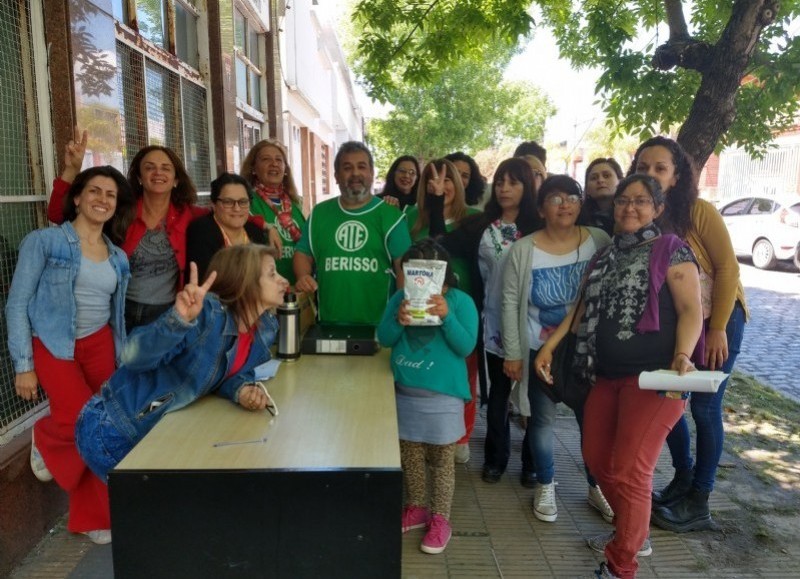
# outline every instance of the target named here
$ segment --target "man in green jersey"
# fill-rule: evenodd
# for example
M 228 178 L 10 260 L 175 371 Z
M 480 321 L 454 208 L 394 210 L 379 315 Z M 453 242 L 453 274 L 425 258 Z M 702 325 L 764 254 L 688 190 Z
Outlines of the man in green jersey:
M 400 274 L 400 259 L 411 243 L 404 215 L 396 208 L 371 194 L 374 170 L 372 155 L 364 144 L 352 141 L 342 144 L 334 160 L 335 178 L 341 193 L 339 197 L 319 204 L 313 208 L 295 250 L 293 261 L 297 291 L 318 292 L 319 320 L 324 322 L 378 324 L 389 297 L 395 288 L 395 276 Z

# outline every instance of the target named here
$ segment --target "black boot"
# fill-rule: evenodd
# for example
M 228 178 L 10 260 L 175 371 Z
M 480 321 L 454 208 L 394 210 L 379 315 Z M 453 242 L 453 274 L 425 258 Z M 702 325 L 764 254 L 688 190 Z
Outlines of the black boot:
M 653 508 L 660 507 L 671 506 L 686 495 L 690 491 L 694 473 L 694 469 L 676 471 L 674 477 L 668 485 L 660 491 L 652 491 L 652 504 Z
M 711 529 L 713 525 L 708 505 L 709 492 L 699 490 L 693 487 L 684 497 L 670 507 L 656 507 L 651 514 L 651 523 L 663 529 L 677 533 Z

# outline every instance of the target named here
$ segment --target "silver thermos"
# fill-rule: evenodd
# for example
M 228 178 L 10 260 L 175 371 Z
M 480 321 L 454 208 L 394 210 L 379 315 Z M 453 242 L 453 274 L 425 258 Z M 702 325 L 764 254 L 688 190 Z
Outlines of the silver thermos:
M 284 303 L 277 308 L 277 315 L 279 326 L 277 357 L 286 361 L 292 361 L 297 360 L 300 356 L 300 310 L 297 301 L 296 295 L 292 292 L 287 292 L 284 297 Z

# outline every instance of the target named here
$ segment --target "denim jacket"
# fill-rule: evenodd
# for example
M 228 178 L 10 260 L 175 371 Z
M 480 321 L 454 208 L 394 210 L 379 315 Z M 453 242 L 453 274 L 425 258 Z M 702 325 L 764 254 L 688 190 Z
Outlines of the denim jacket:
M 178 410 L 212 392 L 237 403 L 240 387 L 255 380 L 254 368 L 270 359 L 269 349 L 277 333 L 277 320 L 270 313 L 264 313 L 259 320 L 251 348 L 244 365 L 235 375 L 227 377 L 235 358 L 238 335 L 237 323 L 229 309 L 223 306 L 215 295 L 208 293 L 205 298 L 202 311 L 196 319 L 187 324 L 172 307 L 151 324 L 136 328 L 129 336 L 122 354 L 122 365 L 103 386 L 99 395 L 103 400 L 106 413 L 117 430 L 135 444 L 157 423 L 164 414 Z
M 38 337 L 53 356 L 63 360 L 73 360 L 76 335 L 77 304 L 73 292 L 81 261 L 80 240 L 70 221 L 59 226 L 36 230 L 27 235 L 20 245 L 18 261 L 6 304 L 6 317 L 8 329 L 8 344 L 15 372 L 20 373 L 34 370 L 32 347 L 32 337 Z M 130 273 L 128 259 L 124 252 L 104 236 L 109 252 L 109 261 L 116 274 L 117 286 L 112 298 L 110 324 L 114 332 L 115 349 L 118 360 L 125 340 L 124 299 Z

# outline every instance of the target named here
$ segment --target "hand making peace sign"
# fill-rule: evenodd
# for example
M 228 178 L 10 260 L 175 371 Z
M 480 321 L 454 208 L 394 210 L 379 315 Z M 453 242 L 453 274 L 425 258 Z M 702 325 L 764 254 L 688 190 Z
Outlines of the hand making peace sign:
M 198 273 L 196 263 L 190 262 L 190 277 L 189 281 L 182 290 L 177 293 L 175 303 L 175 309 L 179 316 L 187 323 L 192 322 L 199 315 L 202 310 L 204 298 L 216 278 L 216 272 L 212 271 L 202 285 L 198 285 Z
M 432 177 L 427 181 L 427 193 L 429 193 L 438 196 L 444 195 L 444 183 L 447 178 L 446 166 L 444 164 L 440 166 L 438 173 L 435 166 L 435 165 L 431 163 L 431 173 Z

